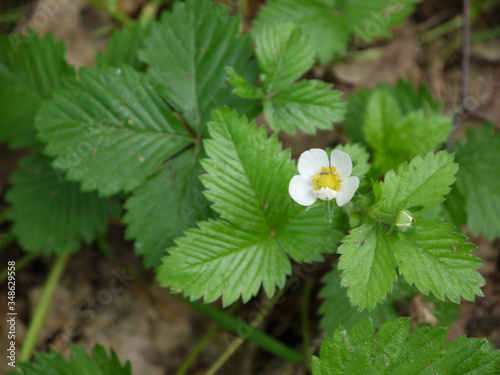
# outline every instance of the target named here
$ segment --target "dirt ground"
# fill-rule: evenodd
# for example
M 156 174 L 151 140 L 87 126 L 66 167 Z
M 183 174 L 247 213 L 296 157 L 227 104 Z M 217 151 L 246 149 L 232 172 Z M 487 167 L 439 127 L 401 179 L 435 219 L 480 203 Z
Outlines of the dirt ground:
M 133 255 L 133 242 L 123 240 L 124 226 L 120 223 L 112 222 L 107 239 L 120 260 L 137 274 L 127 273 L 121 265 L 108 259 L 93 245 L 86 246 L 71 259 L 58 288 L 37 346 L 38 351 L 56 348 L 67 355 L 71 342 L 89 351 L 96 343 L 114 348 L 122 360 L 131 360 L 134 374 L 162 375 L 175 374 L 190 351 L 210 328 L 212 323 L 183 303 L 167 295 L 155 285 L 153 273 L 142 269 L 141 260 Z M 460 13 L 459 1 L 428 1 L 422 2 L 407 24 L 394 29 L 394 36 L 387 40 L 379 40 L 365 46 L 364 53 L 350 51 L 346 62 L 314 68 L 312 75 L 331 82 L 347 96 L 362 87 L 371 87 L 380 82 L 394 83 L 399 79 L 406 79 L 417 85 L 423 82 L 429 85 L 435 97 L 443 100 L 445 113 L 452 113 L 458 101 L 460 70 L 460 42 L 454 50 L 449 48 L 457 39 L 458 31 L 432 39 L 432 31 Z M 11 30 L 24 31 L 32 27 L 42 33 L 49 32 L 67 43 L 67 60 L 78 67 L 91 65 L 96 52 L 106 48 L 107 35 L 101 31 L 116 23 L 107 15 L 91 6 L 86 0 L 28 1 L 20 8 L 25 18 Z M 487 281 L 483 296 L 474 303 L 463 302 L 459 319 L 450 330 L 450 339 L 463 335 L 488 338 L 500 349 L 500 241 L 489 242 L 480 237 L 473 237 L 470 241 L 479 245 L 478 254 L 485 262 L 481 270 Z M 490 120 L 500 130 L 500 38 L 473 43 L 468 98 L 471 113 L 465 120 L 473 124 Z M 52 260 L 40 257 L 18 273 L 17 299 L 18 315 L 17 327 L 18 343 L 21 342 Z M 295 367 L 283 363 L 247 342 L 222 369 L 219 374 L 301 374 Z M 286 299 L 265 321 L 263 329 L 300 351 L 299 311 L 301 292 L 286 293 Z M 315 136 L 303 135 L 281 137 L 285 147 L 291 147 L 296 156 L 307 148 L 332 146 L 343 140 L 343 135 L 336 131 L 321 131 Z M 233 336 L 221 329 L 199 357 L 189 374 L 202 374 L 226 348 Z M 5 208 L 4 194 L 9 185 L 8 176 L 16 167 L 18 159 L 24 155 L 23 151 L 10 151 L 0 145 L 0 191 L 2 195 L 1 210 Z M 474 25 L 475 29 L 499 27 L 500 5 Z M 0 252 L 0 263 L 21 258 L 23 252 L 13 243 Z M 321 265 L 302 280 L 310 279 L 316 294 L 321 287 L 321 277 L 327 269 L 327 265 Z M 123 12 L 135 17 L 143 4 L 144 0 L 121 0 Z M 260 307 L 258 297 L 255 302 L 239 309 L 237 315 L 245 320 Z M 250 21 L 262 1 L 250 1 L 246 19 Z M 10 10 L 8 1 L 0 5 L 0 12 Z M 8 230 L 8 224 L 4 224 L 0 229 L 2 237 Z M 0 374 L 9 370 L 1 360 Z M 0 313 L 3 317 L 6 304 L 1 303 Z M 0 285 L 1 294 L 6 295 L 5 285 Z M 312 317 L 314 326 L 318 321 L 318 317 Z M 0 350 L 5 352 L 3 340 Z M 0 335 L 4 337 L 5 324 Z

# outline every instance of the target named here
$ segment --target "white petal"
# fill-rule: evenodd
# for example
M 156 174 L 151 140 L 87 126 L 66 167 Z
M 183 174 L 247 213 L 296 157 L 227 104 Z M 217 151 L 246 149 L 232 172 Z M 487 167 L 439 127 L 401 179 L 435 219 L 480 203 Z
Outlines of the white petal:
M 338 206 L 342 206 L 348 203 L 352 198 L 354 194 L 358 188 L 360 182 L 358 177 L 353 176 L 345 180 L 340 182 L 340 190 L 338 196 L 336 197 L 336 201 Z
M 313 204 L 317 200 L 317 196 L 312 191 L 313 186 L 310 180 L 303 177 L 304 176 L 296 175 L 291 180 L 289 186 L 289 193 L 292 198 L 299 204 L 305 206 L 309 206 Z
M 325 187 L 318 190 L 312 192 L 318 197 L 318 198 L 322 200 L 329 201 L 333 200 L 338 194 L 338 192 L 327 187 Z
M 298 164 L 298 170 L 301 175 L 307 178 L 312 180 L 315 173 L 321 172 L 321 167 L 329 167 L 329 162 L 327 153 L 322 149 L 316 149 L 311 149 L 302 153 L 299 159 Z
M 330 158 L 331 167 L 335 167 L 341 181 L 347 179 L 351 175 L 353 166 L 352 167 L 352 162 L 350 157 L 348 154 L 336 149 L 332 151 Z

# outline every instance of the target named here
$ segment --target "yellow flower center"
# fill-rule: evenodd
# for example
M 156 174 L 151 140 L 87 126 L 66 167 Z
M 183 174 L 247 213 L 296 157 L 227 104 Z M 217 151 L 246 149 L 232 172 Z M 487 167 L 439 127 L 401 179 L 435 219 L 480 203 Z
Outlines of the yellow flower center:
M 313 191 L 319 190 L 326 187 L 339 192 L 340 186 L 340 180 L 335 167 L 328 168 L 326 167 L 322 167 L 322 172 L 315 174 L 311 183 L 317 187 L 313 187 Z

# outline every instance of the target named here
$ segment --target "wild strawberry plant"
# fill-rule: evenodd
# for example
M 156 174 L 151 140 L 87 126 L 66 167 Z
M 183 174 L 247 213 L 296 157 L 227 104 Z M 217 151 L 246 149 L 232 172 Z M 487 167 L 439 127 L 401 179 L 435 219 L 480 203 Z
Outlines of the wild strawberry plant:
M 412 9 L 413 0 L 397 5 L 381 1 L 359 4 L 352 0 L 341 3 L 271 0 L 262 9 L 251 32 L 241 35 L 242 19 L 207 1 L 177 2 L 156 21 L 135 24 L 114 34 L 106 51 L 96 57 L 95 66 L 76 71 L 64 61 L 64 46 L 49 35 L 41 37 L 34 33 L 0 38 L 0 139 L 13 148 L 25 147 L 31 151 L 11 178 L 8 214 L 14 236 L 26 252 L 58 255 L 77 251 L 83 242 L 90 243 L 105 232 L 109 214 L 119 218 L 127 225 L 126 237 L 135 241 L 135 252 L 149 269 L 154 267 L 159 284 L 206 304 L 221 299 L 224 306 L 252 300 L 261 290 L 271 299 L 285 284 L 295 264 L 324 262 L 327 254 L 338 254 L 324 279 L 321 327 L 327 332 L 318 357 L 312 359 L 313 374 L 393 373 L 497 374 L 500 352 L 490 351 L 485 340 L 461 338 L 445 345 L 446 328 L 425 327 L 409 334 L 409 320 L 396 318 L 395 300 L 422 293 L 436 304 L 442 325 L 451 321 L 462 298 L 473 302 L 486 281 L 477 270 L 482 263 L 460 228 L 465 223 L 471 232 L 492 239 L 500 236 L 500 136 L 486 124 L 471 130 L 453 146 L 451 153 L 443 149 L 453 127 L 451 118 L 444 115 L 425 87 L 416 90 L 407 82 L 361 90 L 346 99 L 326 81 L 302 79 L 317 59 L 324 64 L 344 53 L 351 32 L 360 37 L 386 36 L 390 27 Z M 110 359 L 99 346 L 90 358 L 75 346 L 69 363 L 58 354 L 36 354 L 35 361 L 47 363 L 41 373 L 29 362 L 19 365 L 24 374 L 81 373 L 74 363 L 87 363 L 94 373 L 130 374 L 130 366 L 122 366 L 113 353 Z M 277 138 L 280 132 L 314 134 L 317 129 L 331 130 L 335 121 L 352 141 L 329 150 L 314 149 L 304 152 L 296 164 Z M 386 17 L 374 34 L 362 29 L 377 11 Z M 270 129 L 254 120 L 262 113 Z M 318 37 L 327 32 L 337 38 Z M 28 348 L 22 360 L 30 359 Z

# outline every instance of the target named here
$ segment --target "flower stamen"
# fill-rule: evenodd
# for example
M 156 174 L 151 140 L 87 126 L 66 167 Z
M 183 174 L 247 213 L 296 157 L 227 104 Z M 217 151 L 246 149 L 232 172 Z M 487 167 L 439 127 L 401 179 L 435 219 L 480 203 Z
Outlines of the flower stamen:
M 313 191 L 319 190 L 323 188 L 329 188 L 335 191 L 339 191 L 340 187 L 340 180 L 337 172 L 335 167 L 328 168 L 326 167 L 321 167 L 322 172 L 315 174 L 311 182 L 314 186 Z

